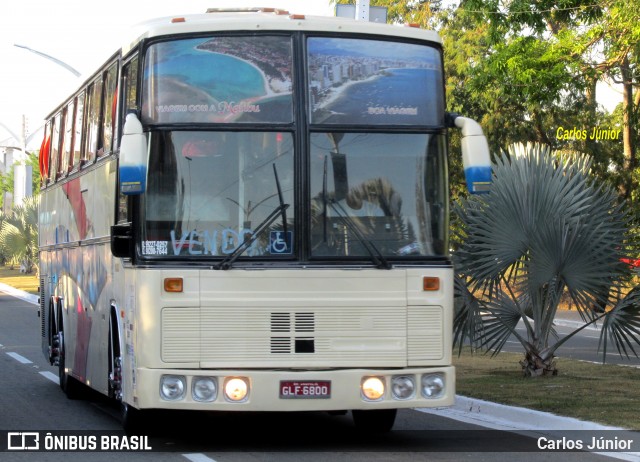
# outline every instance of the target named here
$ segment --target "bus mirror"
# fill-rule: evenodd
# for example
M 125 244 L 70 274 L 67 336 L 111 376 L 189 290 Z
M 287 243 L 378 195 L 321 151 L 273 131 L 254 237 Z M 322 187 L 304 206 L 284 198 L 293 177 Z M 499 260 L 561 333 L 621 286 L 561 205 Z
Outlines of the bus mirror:
M 120 190 L 122 194 L 129 195 L 134 195 L 141 194 L 145 191 L 146 183 L 147 157 L 147 142 L 143 130 L 141 122 L 135 114 L 131 113 L 126 116 L 120 150 L 119 166 Z
M 462 132 L 461 146 L 465 176 L 468 190 L 472 194 L 488 193 L 491 185 L 491 163 L 488 144 L 481 127 L 478 123 L 471 119 L 463 117 L 455 117 L 455 124 Z
M 133 240 L 131 230 L 131 223 L 124 223 L 111 226 L 111 251 L 115 258 L 131 258 L 133 254 Z

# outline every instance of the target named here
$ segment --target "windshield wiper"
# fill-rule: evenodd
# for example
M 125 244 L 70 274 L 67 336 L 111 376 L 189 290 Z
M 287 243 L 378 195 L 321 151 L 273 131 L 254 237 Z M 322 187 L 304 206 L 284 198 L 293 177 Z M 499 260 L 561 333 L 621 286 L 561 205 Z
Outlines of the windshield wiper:
M 282 192 L 281 187 L 275 163 L 272 164 L 277 190 L 281 212 L 282 216 L 283 226 L 283 230 L 286 237 L 287 234 L 287 221 L 286 210 L 289 206 L 287 203 L 285 207 L 285 205 Z
M 268 227 L 280 216 L 282 216 L 284 233 L 287 234 L 287 225 L 286 210 L 290 205 L 284 203 L 280 182 L 279 180 L 275 163 L 273 165 L 274 175 L 280 204 L 269 215 L 265 220 L 256 227 L 255 231 L 248 237 L 245 236 L 243 243 L 239 245 L 236 249 L 217 265 L 216 264 L 215 269 L 222 270 L 227 270 L 231 268 L 233 263 L 251 246 L 264 230 Z
M 322 201 L 323 230 L 323 242 L 327 244 L 328 238 L 328 220 L 327 207 L 328 203 L 327 194 L 327 182 L 328 160 L 328 156 L 325 155 L 324 161 L 323 178 Z
M 370 255 L 374 264 L 380 269 L 391 269 L 392 265 L 387 260 L 384 256 L 371 240 L 367 239 L 361 232 L 351 218 L 340 204 L 334 199 L 329 199 L 328 204 L 338 217 L 353 233 Z

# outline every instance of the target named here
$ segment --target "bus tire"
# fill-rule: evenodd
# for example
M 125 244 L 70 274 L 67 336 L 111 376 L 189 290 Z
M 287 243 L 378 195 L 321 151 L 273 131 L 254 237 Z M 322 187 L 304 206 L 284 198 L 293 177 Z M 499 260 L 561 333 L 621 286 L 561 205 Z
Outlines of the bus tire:
M 59 342 L 60 338 L 59 333 L 60 329 L 57 320 L 56 304 L 52 296 L 49 300 L 48 314 L 48 341 L 49 353 L 48 357 L 50 365 L 54 366 L 58 366 L 59 362 L 60 348 Z
M 394 424 L 397 413 L 397 409 L 377 409 L 375 410 L 352 410 L 352 415 L 354 423 L 358 431 L 370 433 L 385 433 L 390 431 Z
M 58 364 L 59 368 L 59 383 L 61 388 L 69 399 L 75 400 L 76 399 L 80 399 L 84 397 L 84 384 L 68 374 L 66 371 L 65 360 L 65 355 L 66 355 L 63 331 L 59 331 L 60 339 L 60 355 Z
M 108 366 L 108 396 L 116 401 L 121 402 L 123 397 L 122 390 L 122 356 L 120 346 L 120 337 L 117 326 L 117 316 L 115 311 L 112 307 L 110 318 L 108 336 L 108 356 L 107 360 Z
M 59 381 L 59 385 L 68 398 L 73 400 L 84 398 L 85 385 L 67 373 L 66 368 L 66 344 L 64 332 L 64 324 L 62 302 L 60 298 L 55 302 L 56 318 L 56 332 L 55 341 L 57 348 L 57 358 Z
M 120 408 L 121 424 L 126 434 L 130 436 L 133 435 L 141 435 L 149 433 L 146 423 L 146 416 L 145 412 L 130 405 L 125 402 L 120 402 Z

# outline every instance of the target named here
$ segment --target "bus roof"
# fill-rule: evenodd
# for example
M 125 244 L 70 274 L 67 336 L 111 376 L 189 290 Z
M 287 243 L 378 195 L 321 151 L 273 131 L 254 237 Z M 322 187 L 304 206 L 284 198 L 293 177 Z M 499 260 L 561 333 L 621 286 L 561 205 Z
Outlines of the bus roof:
M 142 40 L 148 38 L 179 34 L 219 31 L 305 31 L 371 34 L 431 41 L 441 45 L 441 40 L 436 32 L 415 27 L 383 24 L 338 17 L 297 15 L 271 8 L 255 9 L 210 9 L 207 13 L 157 18 L 138 25 L 135 32 L 135 38 L 123 47 L 122 51 L 124 55 L 133 48 Z

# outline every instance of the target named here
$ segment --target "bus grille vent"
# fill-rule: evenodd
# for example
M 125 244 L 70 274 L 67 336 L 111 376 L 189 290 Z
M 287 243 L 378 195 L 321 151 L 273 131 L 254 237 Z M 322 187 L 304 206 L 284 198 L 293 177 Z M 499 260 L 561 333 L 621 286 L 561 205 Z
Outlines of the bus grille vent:
M 277 312 L 272 312 L 270 315 L 270 325 L 272 333 L 308 333 L 315 332 L 315 314 L 312 312 L 297 312 L 293 313 Z M 295 336 L 291 337 L 277 336 L 270 337 L 270 349 L 271 353 L 315 353 L 315 339 L 312 337 L 301 337 Z
M 291 341 L 289 337 L 271 337 L 271 353 L 291 353 Z
M 271 313 L 271 332 L 290 332 L 290 327 L 291 317 L 289 313 Z
M 314 313 L 308 313 L 303 312 L 301 313 L 295 313 L 295 332 L 314 332 L 315 328 L 315 322 Z

